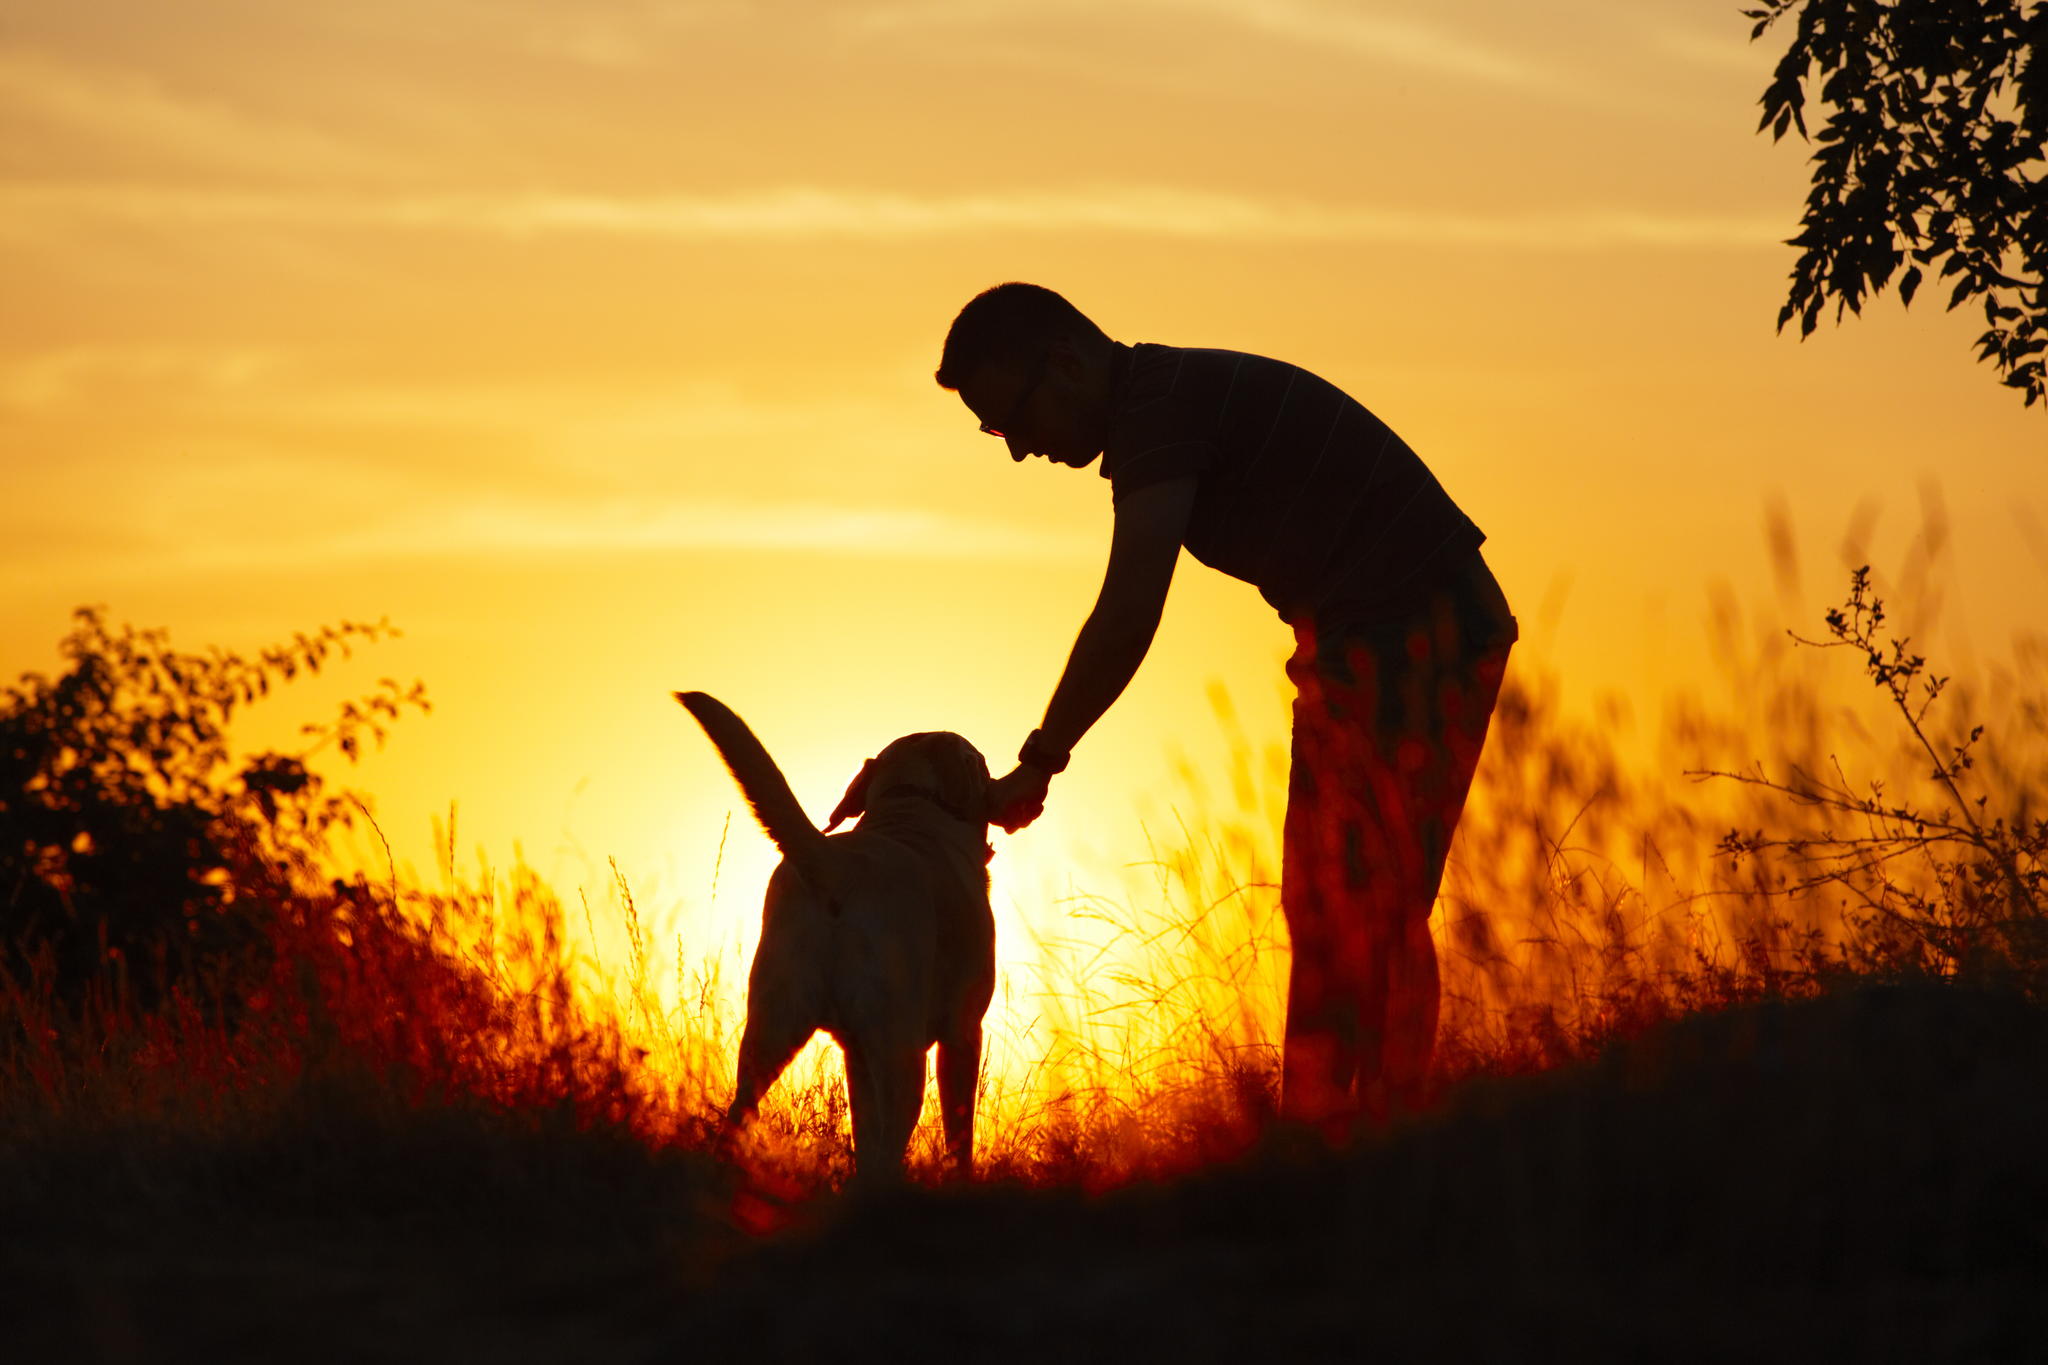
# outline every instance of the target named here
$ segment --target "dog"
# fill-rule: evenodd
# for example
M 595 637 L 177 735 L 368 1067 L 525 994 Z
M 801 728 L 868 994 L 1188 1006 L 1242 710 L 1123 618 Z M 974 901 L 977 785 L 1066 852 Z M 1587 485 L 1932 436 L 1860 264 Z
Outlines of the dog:
M 988 878 L 989 772 L 984 758 L 966 739 L 948 732 L 917 733 L 895 740 L 862 766 L 822 832 L 809 821 L 775 762 L 738 715 L 705 693 L 677 692 L 677 699 L 707 732 L 768 835 L 785 855 L 766 888 L 762 935 L 750 970 L 748 1016 L 741 1042 L 735 1094 L 725 1119 L 729 1136 L 752 1117 L 763 1094 L 815 1031 L 826 1031 L 843 1050 L 853 1126 L 855 1173 L 864 1182 L 898 1176 L 923 1102 L 926 1053 L 936 1043 L 938 1088 L 948 1162 L 962 1176 L 972 1171 L 974 1110 L 980 1072 L 982 1023 L 995 988 L 994 929 Z M 831 831 L 855 816 L 859 825 L 844 834 Z

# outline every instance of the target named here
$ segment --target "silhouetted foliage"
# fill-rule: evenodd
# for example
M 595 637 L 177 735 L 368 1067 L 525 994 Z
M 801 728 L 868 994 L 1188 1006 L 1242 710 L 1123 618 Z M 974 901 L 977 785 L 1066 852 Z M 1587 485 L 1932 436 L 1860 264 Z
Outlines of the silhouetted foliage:
M 1744 782 L 1777 793 L 1816 814 L 1820 828 L 1797 833 L 1733 830 L 1720 839 L 1721 852 L 1740 859 L 1778 850 L 1807 871 L 1785 889 L 1794 896 L 1823 888 L 1846 891 L 1853 907 L 1844 919 L 1857 934 L 1851 945 L 1867 969 L 1913 968 L 1942 976 L 1988 977 L 2048 997 L 2048 920 L 2042 906 L 2048 894 L 2048 826 L 2023 786 L 2011 808 L 2000 809 L 1971 781 L 1985 726 L 1975 725 L 1958 739 L 1938 739 L 1927 718 L 1950 680 L 1929 670 L 1925 656 L 1909 651 L 1910 640 L 1881 634 L 1887 617 L 1865 567 L 1854 570 L 1846 603 L 1824 617 L 1830 639 L 1800 643 L 1855 652 L 1928 767 L 1932 804 L 1887 790 L 1881 781 L 1853 784 L 1837 763 L 1832 776 L 1795 767 L 1779 777 L 1762 770 L 1699 774 Z
M 1859 314 L 1865 295 L 1880 293 L 1903 263 L 1899 295 L 1909 305 L 1928 271 L 1953 282 L 1948 308 L 1981 298 L 1988 328 L 1976 341 L 1980 360 L 1994 361 L 2006 384 L 2022 391 L 2029 406 L 2048 393 L 2042 355 L 2048 346 L 2048 166 L 2048 62 L 2048 0 L 1814 0 L 1764 0 L 1763 7 L 1746 11 L 1755 40 L 1780 19 L 1796 14 L 1795 34 L 1760 102 L 1775 141 L 1793 126 L 1806 138 L 1806 87 L 1812 79 L 1830 112 L 1817 138 L 1812 180 L 1800 231 L 1789 243 L 1802 248 L 1777 326 L 1799 317 L 1802 337 L 1813 332 L 1825 301 Z
M 376 692 L 346 704 L 332 724 L 304 726 L 310 747 L 300 754 L 262 753 L 236 766 L 227 731 L 236 712 L 304 673 L 316 673 L 330 656 L 397 633 L 387 623 L 328 626 L 248 658 L 216 648 L 203 655 L 176 651 L 162 631 L 109 626 L 98 609 L 85 608 L 60 648 L 67 665 L 56 678 L 31 673 L 0 694 L 0 971 L 75 1003 L 98 983 L 146 1003 L 173 986 L 217 990 L 256 966 L 268 950 L 263 918 L 350 809 L 344 796 L 329 793 L 303 760 L 329 743 L 353 761 L 366 737 L 379 742 L 404 705 L 427 706 L 422 686 L 382 679 Z

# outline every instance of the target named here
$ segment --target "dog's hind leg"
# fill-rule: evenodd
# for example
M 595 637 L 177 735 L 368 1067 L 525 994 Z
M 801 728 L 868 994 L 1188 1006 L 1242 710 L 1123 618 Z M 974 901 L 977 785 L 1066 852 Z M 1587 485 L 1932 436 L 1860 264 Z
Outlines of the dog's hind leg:
M 757 1016 L 749 1020 L 741 1041 L 734 1098 L 726 1113 L 725 1126 L 728 1137 L 754 1114 L 762 1097 L 815 1030 L 768 1022 Z
M 981 1027 L 976 1023 L 961 1029 L 939 1043 L 936 1068 L 942 1120 L 948 1159 L 957 1174 L 965 1176 L 971 1173 L 973 1164 L 973 1133 L 981 1054 Z
M 924 1082 L 925 1056 L 914 1044 L 906 1047 L 845 1046 L 847 1076 L 853 1123 L 856 1175 L 863 1184 L 892 1181 L 901 1177 L 907 1147 L 921 1107 Z

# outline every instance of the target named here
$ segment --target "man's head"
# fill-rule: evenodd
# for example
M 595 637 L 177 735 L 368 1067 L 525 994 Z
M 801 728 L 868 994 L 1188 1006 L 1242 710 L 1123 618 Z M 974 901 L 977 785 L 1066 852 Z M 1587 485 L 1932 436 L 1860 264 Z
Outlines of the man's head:
M 962 309 L 948 333 L 936 379 L 942 387 L 957 392 L 986 432 L 1002 437 L 1016 461 L 1035 453 L 1059 463 L 1082 468 L 1100 454 L 1106 436 L 1116 344 L 1095 324 L 1054 290 L 1015 281 L 985 290 Z

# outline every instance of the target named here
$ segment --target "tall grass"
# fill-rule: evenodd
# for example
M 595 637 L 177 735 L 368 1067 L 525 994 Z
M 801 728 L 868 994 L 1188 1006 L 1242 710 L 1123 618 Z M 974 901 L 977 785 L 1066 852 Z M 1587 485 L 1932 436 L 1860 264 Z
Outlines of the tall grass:
M 314 850 L 265 862 L 269 880 L 240 897 L 265 904 L 270 948 L 260 982 L 231 1002 L 187 986 L 147 1003 L 111 978 L 77 1000 L 30 967 L 0 979 L 0 1131 L 15 1138 L 137 1125 L 202 1134 L 258 1131 L 312 1105 L 403 1125 L 411 1114 L 460 1112 L 513 1130 L 608 1134 L 649 1151 L 712 1152 L 733 1072 L 745 974 L 735 946 L 692 944 L 644 917 L 623 877 L 572 908 L 528 869 L 457 871 L 450 828 L 438 887 L 364 877 L 336 880 Z M 1835 658 L 1766 637 L 1761 646 L 1730 650 L 1729 699 L 1676 698 L 1651 764 L 1629 760 L 1609 727 L 1571 717 L 1559 678 L 1517 663 L 1504 692 L 1434 919 L 1445 978 L 1437 1083 L 1567 1064 L 1662 1019 L 1760 997 L 1814 993 L 1871 974 L 1957 975 L 1972 965 L 1858 906 L 1850 883 L 1814 877 L 1811 853 L 1830 813 L 1799 803 L 1801 772 L 1883 782 L 1901 803 L 1924 798 L 1926 758 L 1842 689 Z M 1151 848 L 1140 895 L 1083 897 L 1055 908 L 1092 932 L 1040 943 L 1036 965 L 1007 971 L 991 1016 L 979 1113 L 981 1169 L 990 1178 L 1096 1187 L 1182 1171 L 1249 1149 L 1273 1112 L 1287 958 L 1275 853 L 1285 764 L 1243 742 L 1227 698 L 1218 698 L 1218 721 L 1239 736 L 1229 799 L 1201 796 Z M 1941 743 L 1988 724 L 1964 783 L 2017 829 L 2037 824 L 2045 795 L 2037 644 L 2023 644 L 2015 667 L 1951 689 L 1924 722 Z M 736 1150 L 757 1191 L 788 1200 L 837 1184 L 850 1167 L 847 1113 L 835 1056 L 822 1045 L 803 1053 Z M 1894 861 L 1884 874 L 1937 906 L 1971 891 L 1928 859 Z M 911 1156 L 918 1178 L 939 1178 L 937 1128 L 931 1096 Z M 624 961 L 594 959 L 601 923 L 624 934 Z M 1773 830 L 1732 857 L 1728 833 Z

